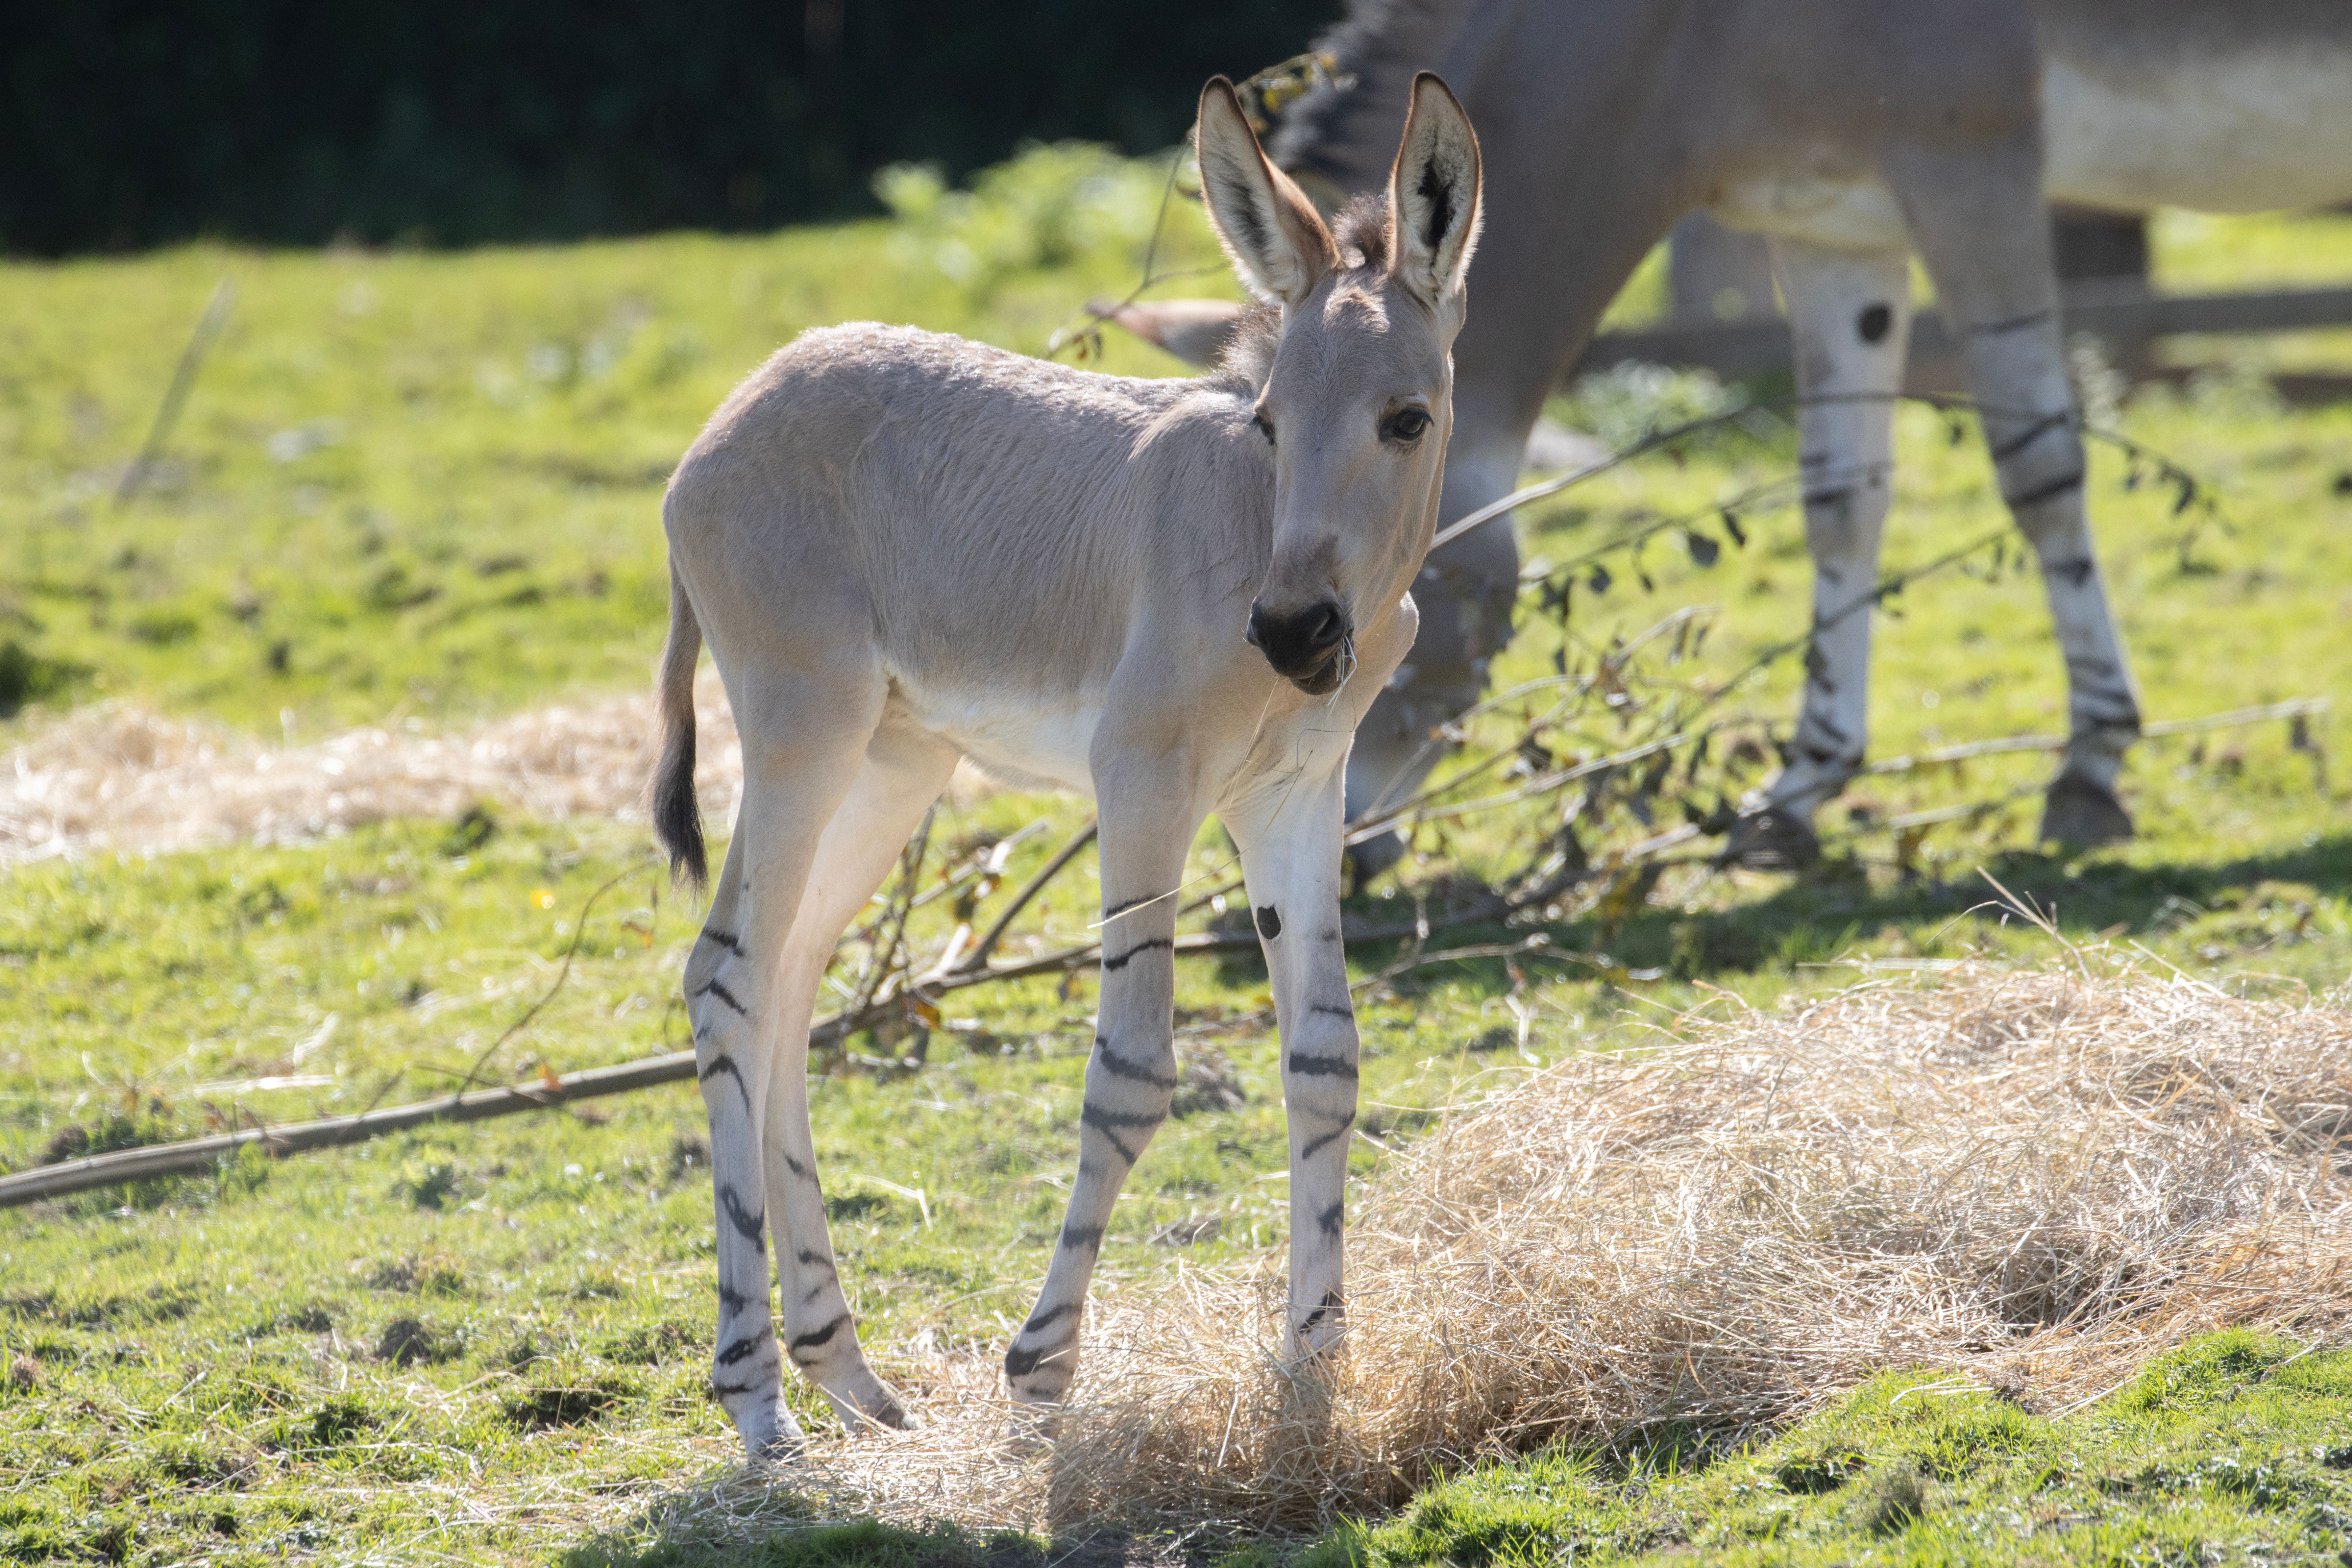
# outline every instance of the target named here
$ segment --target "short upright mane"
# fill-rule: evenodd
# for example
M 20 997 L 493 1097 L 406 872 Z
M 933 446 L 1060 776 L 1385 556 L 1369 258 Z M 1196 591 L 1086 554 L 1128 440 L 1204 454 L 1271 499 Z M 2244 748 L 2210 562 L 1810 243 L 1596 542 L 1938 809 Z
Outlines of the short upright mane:
M 1281 336 L 1281 314 L 1277 306 L 1261 302 L 1242 314 L 1213 365 L 1218 382 L 1255 398 L 1269 379 Z M 1345 268 L 1349 272 L 1374 272 L 1385 268 L 1389 260 L 1389 203 L 1384 190 L 1359 194 L 1333 218 L 1329 226 Z
M 1314 48 L 1336 56 L 1338 75 L 1355 79 L 1349 89 L 1317 88 L 1286 109 L 1267 150 L 1279 168 L 1327 181 L 1342 196 L 1375 188 L 1385 177 L 1394 154 L 1400 120 L 1398 106 L 1407 101 L 1415 73 L 1437 68 L 1465 23 L 1470 6 L 1462 0 L 1349 0 L 1345 17 L 1318 39 Z M 1309 188 L 1320 202 L 1325 194 Z

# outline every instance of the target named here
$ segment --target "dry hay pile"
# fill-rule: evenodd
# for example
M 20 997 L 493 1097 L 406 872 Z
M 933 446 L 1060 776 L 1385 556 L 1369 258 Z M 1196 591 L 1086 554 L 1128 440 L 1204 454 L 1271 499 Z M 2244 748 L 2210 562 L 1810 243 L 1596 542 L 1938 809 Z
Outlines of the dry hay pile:
M 935 1426 L 908 1437 L 829 1445 L 815 1470 L 866 1508 L 990 1522 L 1309 1528 L 1338 1514 L 1391 1508 L 1463 1459 L 1563 1438 L 1607 1440 L 1680 1420 L 1731 1430 L 1791 1418 L 1885 1366 L 1934 1367 L 2052 1409 L 2106 1392 L 2151 1353 L 2210 1328 L 2248 1324 L 2334 1339 L 2352 1315 L 2352 1013 L 2240 1000 L 2188 981 L 1979 969 L 1925 991 L 1870 984 L 1804 1009 L 1684 1020 L 1649 1049 L 1572 1058 L 1451 1121 L 1384 1168 L 1353 1212 L 1349 1349 L 1324 1387 L 1276 1367 L 1279 1257 L 1241 1279 L 1192 1272 L 1097 1302 L 1074 1405 L 1049 1450 L 1013 1455 L 993 1365 L 910 1367 Z
M 0 864 L 94 850 L 159 852 L 236 842 L 299 843 L 390 817 L 447 817 L 481 800 L 548 819 L 584 815 L 631 818 L 645 781 L 655 725 L 650 694 L 517 714 L 450 737 L 404 729 L 362 727 L 310 745 L 266 749 L 217 724 L 109 704 L 78 710 L 0 759 Z M 707 670 L 697 685 L 700 793 L 706 812 L 730 821 L 740 777 L 740 754 L 725 697 L 715 673 Z

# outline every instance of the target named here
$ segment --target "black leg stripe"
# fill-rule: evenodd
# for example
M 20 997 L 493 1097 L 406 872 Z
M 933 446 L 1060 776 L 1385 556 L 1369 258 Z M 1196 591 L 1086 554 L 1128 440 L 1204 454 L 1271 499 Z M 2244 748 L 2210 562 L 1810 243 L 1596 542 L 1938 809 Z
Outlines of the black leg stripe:
M 1308 1077 L 1343 1077 L 1354 1079 L 1358 1075 L 1358 1068 L 1355 1063 L 1341 1056 L 1313 1056 L 1293 1051 L 1286 1060 L 1285 1070 L 1292 1074 Z
M 721 1283 L 717 1290 L 722 1310 L 730 1313 L 740 1311 L 752 1304 L 751 1298 Z
M 1171 1091 L 1179 1086 L 1180 1078 L 1173 1074 L 1160 1074 L 1120 1058 L 1110 1051 L 1107 1040 L 1097 1036 L 1096 1043 L 1097 1058 L 1106 1070 L 1118 1077 Z
M 697 941 L 715 942 L 727 948 L 737 956 L 744 955 L 739 938 L 733 934 L 706 928 L 699 935 Z
M 833 1272 L 836 1267 L 832 1258 L 811 1250 L 803 1249 L 795 1253 L 795 1261 L 803 1267 L 821 1268 Z
M 1058 1346 L 1048 1350 L 1025 1351 L 1016 1348 L 1009 1349 L 1005 1356 L 1004 1366 L 1008 1379 L 1016 1380 L 1029 1376 L 1050 1353 L 1056 1353 Z
M 1103 911 L 1103 918 L 1105 921 L 1115 919 L 1130 910 L 1154 901 L 1154 898 L 1139 898 L 1126 900 Z
M 1317 1216 L 1318 1227 L 1327 1236 L 1337 1237 L 1341 1233 L 1344 1201 L 1337 1201 Z
M 740 1016 L 748 1016 L 748 1010 L 742 1003 L 735 997 L 715 978 L 705 985 L 702 994 L 714 996 Z
M 1991 451 L 1992 460 L 1998 463 L 2015 457 L 2044 435 L 2071 424 L 2071 416 L 2065 412 L 2043 416 Z
M 740 1234 L 764 1248 L 764 1213 L 747 1210 L 735 1188 L 730 1184 L 720 1187 L 720 1205 L 730 1222 Z
M 1302 1160 L 1310 1158 L 1335 1141 L 1346 1137 L 1353 1128 L 1352 1117 L 1336 1129 L 1319 1135 L 1307 1142 L 1301 1149 L 1300 1156 Z
M 731 1366 L 756 1352 L 766 1342 L 767 1335 L 761 1333 L 743 1336 L 724 1346 L 717 1354 L 717 1363 L 721 1366 Z
M 1082 1247 L 1099 1251 L 1104 1232 L 1101 1226 L 1079 1227 L 1066 1225 L 1060 1235 L 1058 1246 L 1066 1249 Z
M 723 1054 L 714 1058 L 710 1067 L 698 1070 L 698 1081 L 706 1081 L 722 1072 L 735 1079 L 748 1110 L 751 1101 L 748 1086 L 731 1057 Z
M 1971 326 L 1964 329 L 1966 335 L 1985 336 L 2000 334 L 2040 325 L 2053 319 L 2054 312 L 2052 309 L 2044 309 L 2016 317 Z
M 849 1313 L 843 1312 L 820 1328 L 794 1337 L 789 1342 L 789 1348 L 797 1361 L 801 1352 L 825 1345 L 850 1320 Z
M 1114 1112 L 1087 1100 L 1082 1106 L 1081 1123 L 1107 1132 L 1116 1129 L 1157 1128 L 1165 1119 L 1165 1112 L 1160 1110 L 1139 1112 Z
M 754 1384 L 727 1384 L 714 1383 L 713 1391 L 717 1397 L 722 1401 L 759 1391 L 761 1385 Z
M 1351 1005 L 1337 1005 L 1329 1004 L 1315 1004 L 1309 1009 L 1309 1014 L 1338 1017 L 1352 1021 L 1354 1016 Z
M 2004 503 L 2012 510 L 2034 505 L 2082 488 L 2084 482 L 2084 474 L 2079 470 L 2072 474 L 2057 479 L 2021 494 L 2004 497 Z
M 1071 1301 L 1048 1309 L 1040 1309 L 1024 1323 L 1020 1332 L 1024 1335 L 1037 1333 L 1059 1320 L 1077 1311 L 1077 1302 Z
M 1139 954 L 1152 950 L 1172 950 L 1172 939 L 1149 939 L 1136 944 L 1116 958 L 1105 957 L 1101 967 L 1108 972 L 1115 972 L 1123 968 Z
M 796 1177 L 805 1180 L 810 1179 L 811 1173 L 808 1167 L 800 1162 L 788 1152 L 780 1152 L 788 1170 Z

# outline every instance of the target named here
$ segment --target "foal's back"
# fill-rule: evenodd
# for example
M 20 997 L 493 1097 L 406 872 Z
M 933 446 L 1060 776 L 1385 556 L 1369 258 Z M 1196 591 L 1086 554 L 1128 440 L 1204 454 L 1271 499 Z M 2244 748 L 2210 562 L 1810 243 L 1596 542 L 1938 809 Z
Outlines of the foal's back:
M 952 336 L 862 322 L 807 332 L 772 357 L 716 413 L 673 477 L 664 512 L 674 552 L 690 574 L 695 594 L 747 595 L 765 606 L 761 620 L 813 623 L 835 637 L 870 628 L 896 678 L 983 670 L 1107 674 L 1138 615 L 1165 608 L 1180 583 L 1245 598 L 1263 565 L 1271 468 L 1249 424 L 1249 389 L 1234 380 L 1149 380 L 1107 376 L 1028 358 Z

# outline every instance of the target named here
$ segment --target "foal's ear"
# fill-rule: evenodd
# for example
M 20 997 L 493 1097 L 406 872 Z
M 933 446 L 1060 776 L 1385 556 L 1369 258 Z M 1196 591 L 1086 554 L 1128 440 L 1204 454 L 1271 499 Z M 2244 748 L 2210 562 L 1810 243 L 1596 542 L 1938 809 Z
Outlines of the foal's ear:
M 1454 94 L 1436 75 L 1422 71 L 1414 80 L 1410 111 L 1390 183 L 1391 272 L 1404 286 L 1433 305 L 1458 303 L 1482 219 L 1480 151 L 1471 122 Z
M 1321 219 L 1299 188 L 1265 158 L 1231 83 L 1222 76 L 1210 79 L 1200 99 L 1196 146 L 1205 204 L 1213 226 L 1244 284 L 1258 296 L 1290 309 L 1301 304 L 1321 277 L 1338 265 L 1337 247 Z

